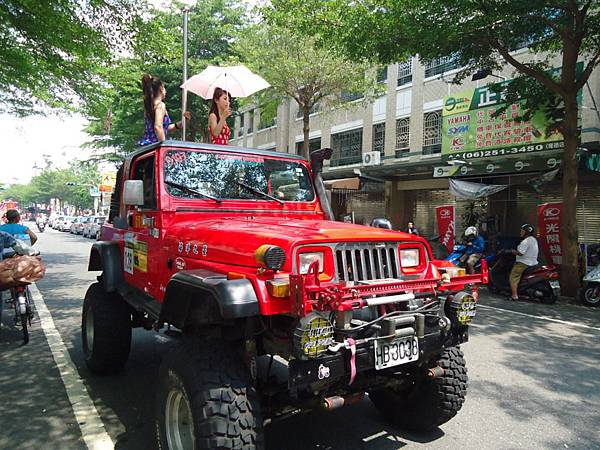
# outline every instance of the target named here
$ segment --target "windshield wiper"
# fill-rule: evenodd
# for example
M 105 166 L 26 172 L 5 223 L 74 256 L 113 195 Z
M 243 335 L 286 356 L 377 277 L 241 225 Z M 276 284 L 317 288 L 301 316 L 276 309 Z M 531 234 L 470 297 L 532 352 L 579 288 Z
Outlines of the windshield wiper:
M 237 184 L 252 192 L 262 196 L 262 197 L 270 199 L 276 201 L 281 204 L 285 204 L 284 201 L 269 194 L 253 187 L 242 182 L 238 180 L 235 180 Z
M 165 184 L 186 192 L 210 199 L 218 203 L 221 203 L 221 199 L 212 196 L 201 192 L 197 190 L 171 181 L 165 180 Z

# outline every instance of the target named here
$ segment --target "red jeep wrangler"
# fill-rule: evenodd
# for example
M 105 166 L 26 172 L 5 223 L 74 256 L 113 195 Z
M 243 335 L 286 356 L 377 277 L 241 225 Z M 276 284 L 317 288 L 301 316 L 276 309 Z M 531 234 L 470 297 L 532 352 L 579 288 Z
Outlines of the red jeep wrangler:
M 168 332 L 182 343 L 162 361 L 156 395 L 156 425 L 159 447 L 171 449 L 258 448 L 264 446 L 263 426 L 271 420 L 318 408 L 329 410 L 363 399 L 365 392 L 385 417 L 398 426 L 414 430 L 430 429 L 450 420 L 461 408 L 467 391 L 467 370 L 459 345 L 468 340 L 468 325 L 475 314 L 478 283 L 487 283 L 487 266 L 478 275 L 467 275 L 432 258 L 431 249 L 424 239 L 400 232 L 333 221 L 321 174 L 323 161 L 331 156 L 330 148 L 312 152 L 311 162 L 290 154 L 176 141 L 169 141 L 144 147 L 128 157 L 119 171 L 109 218 L 91 252 L 88 270 L 103 272 L 86 294 L 83 306 L 82 337 L 87 366 L 95 373 L 108 374 L 122 370 L 129 355 L 132 327 Z

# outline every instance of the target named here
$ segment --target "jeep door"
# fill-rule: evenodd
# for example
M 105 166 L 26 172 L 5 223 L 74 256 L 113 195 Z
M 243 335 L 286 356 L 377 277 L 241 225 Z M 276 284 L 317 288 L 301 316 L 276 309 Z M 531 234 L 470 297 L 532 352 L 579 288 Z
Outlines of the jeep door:
M 143 205 L 137 207 L 129 206 L 127 212 L 128 231 L 124 237 L 124 266 L 125 278 L 127 282 L 155 298 L 159 295 L 157 282 L 158 262 L 157 254 L 160 234 L 158 227 L 160 218 L 158 212 L 159 207 L 157 194 L 156 159 L 156 154 L 153 152 L 141 155 L 132 162 L 130 176 L 130 180 L 143 180 Z

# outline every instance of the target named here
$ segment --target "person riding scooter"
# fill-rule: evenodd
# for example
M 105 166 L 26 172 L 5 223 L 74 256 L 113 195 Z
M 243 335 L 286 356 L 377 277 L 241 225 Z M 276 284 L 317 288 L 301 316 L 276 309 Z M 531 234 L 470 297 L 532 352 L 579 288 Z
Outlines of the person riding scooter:
M 465 247 L 463 255 L 459 258 L 462 265 L 466 265 L 467 273 L 471 274 L 475 273 L 475 266 L 482 256 L 485 246 L 485 240 L 479 235 L 476 226 L 469 226 L 464 233 L 464 243 Z
M 538 243 L 534 235 L 534 227 L 530 224 L 526 224 L 521 225 L 520 235 L 522 239 L 516 250 L 512 250 L 512 254 L 516 256 L 516 260 L 509 276 L 512 300 L 518 300 L 518 287 L 523 273 L 528 267 L 538 265 L 538 256 L 539 252 Z

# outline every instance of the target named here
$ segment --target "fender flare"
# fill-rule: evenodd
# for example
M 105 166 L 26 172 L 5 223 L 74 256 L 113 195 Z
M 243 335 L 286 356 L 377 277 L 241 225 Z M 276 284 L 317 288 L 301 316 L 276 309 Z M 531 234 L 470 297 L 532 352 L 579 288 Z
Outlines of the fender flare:
M 88 266 L 88 271 L 102 271 L 102 279 L 103 287 L 106 292 L 115 292 L 118 286 L 123 283 L 122 258 L 118 243 L 111 241 L 100 241 L 93 244 L 90 252 L 90 256 Z
M 258 298 L 250 281 L 246 279 L 228 280 L 224 275 L 200 269 L 180 271 L 173 275 L 167 284 L 166 291 L 161 310 L 160 321 L 170 323 L 182 330 L 185 325 L 202 325 L 220 323 L 224 321 L 256 316 L 259 314 Z

